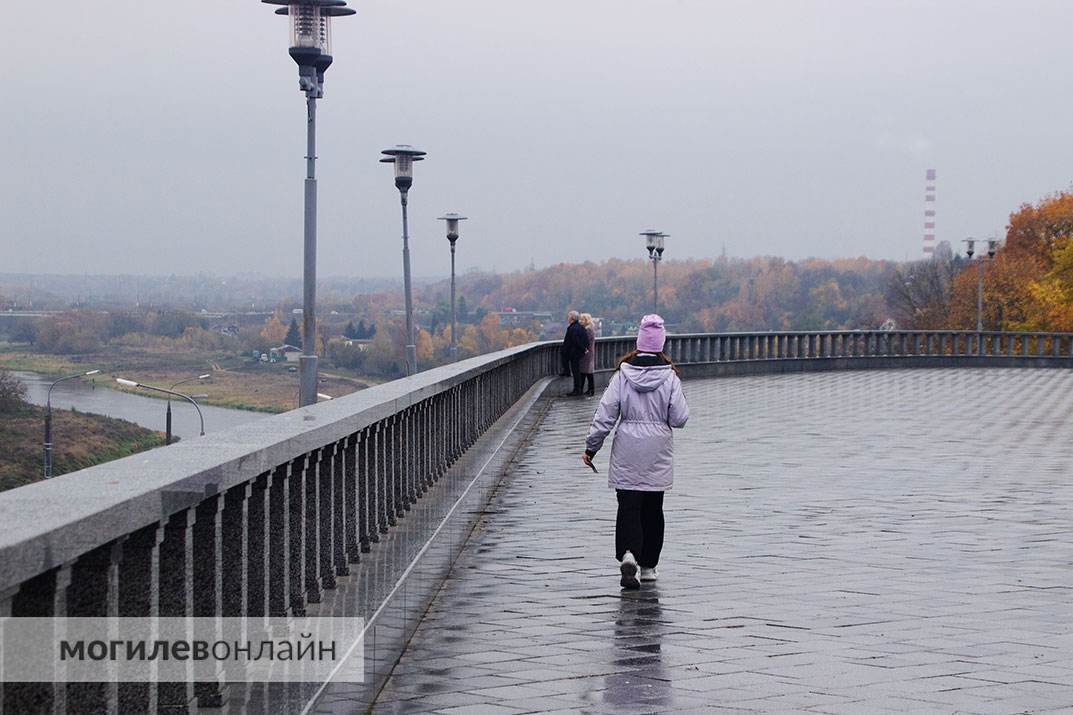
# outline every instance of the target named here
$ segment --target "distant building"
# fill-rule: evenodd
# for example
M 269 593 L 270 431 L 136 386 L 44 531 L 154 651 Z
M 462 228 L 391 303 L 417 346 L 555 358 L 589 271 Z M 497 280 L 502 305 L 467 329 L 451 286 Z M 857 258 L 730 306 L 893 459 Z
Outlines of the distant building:
M 356 347 L 363 352 L 366 352 L 373 343 L 373 339 L 360 339 L 350 338 L 344 335 L 340 335 L 331 339 L 331 343 L 340 343 L 348 347 Z
M 269 350 L 269 362 L 275 363 L 278 362 L 298 362 L 302 352 L 300 348 L 287 344 Z
M 530 327 L 533 323 L 537 323 L 541 327 L 552 320 L 552 313 L 544 311 L 519 311 L 512 308 L 507 308 L 494 314 L 498 316 L 501 326 L 513 328 L 521 327 L 526 328 Z

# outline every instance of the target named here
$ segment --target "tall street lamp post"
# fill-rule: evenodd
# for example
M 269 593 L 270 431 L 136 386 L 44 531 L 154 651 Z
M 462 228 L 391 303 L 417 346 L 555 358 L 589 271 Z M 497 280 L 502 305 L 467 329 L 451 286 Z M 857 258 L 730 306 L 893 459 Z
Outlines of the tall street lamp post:
M 983 325 L 982 321 L 983 303 L 983 281 L 984 267 L 983 255 L 976 259 L 977 271 L 977 320 L 976 324 L 977 340 L 977 355 L 982 354 L 982 335 Z M 976 239 L 968 238 L 963 241 L 967 244 L 966 253 L 970 260 L 973 260 L 975 252 L 975 245 Z M 988 240 L 988 261 L 993 260 L 997 249 L 997 240 Z
M 49 479 L 52 475 L 53 469 L 52 413 L 51 406 L 51 394 L 56 385 L 62 382 L 82 377 L 95 375 L 100 373 L 100 370 L 93 370 L 63 377 L 51 383 L 48 390 L 46 404 L 46 411 L 44 431 L 44 477 Z
M 468 218 L 452 212 L 446 214 L 438 219 L 446 221 L 447 231 L 447 238 L 450 243 L 451 265 L 451 340 L 450 351 L 452 359 L 457 360 L 457 324 L 456 301 L 456 274 L 455 265 L 456 243 L 459 237 L 459 222 Z
M 299 88 L 306 95 L 307 113 L 307 145 L 306 160 L 307 170 L 304 189 L 304 261 L 303 284 L 303 353 L 299 360 L 299 405 L 304 406 L 316 403 L 317 373 L 317 358 L 315 351 L 316 320 L 315 315 L 316 282 L 317 204 L 317 185 L 315 175 L 316 149 L 316 100 L 323 97 L 324 74 L 333 61 L 331 46 L 331 18 L 356 14 L 354 10 L 346 7 L 346 0 L 262 0 L 265 4 L 284 5 L 275 13 L 290 16 L 291 42 L 289 54 L 299 67 Z
M 165 445 L 170 445 L 172 441 L 172 417 L 171 396 L 169 395 L 167 400 L 166 417 L 166 434 Z M 200 382 L 211 378 L 211 374 L 204 374 L 196 377 L 188 378 L 175 383 L 171 386 L 170 390 L 174 391 L 179 386 L 192 382 L 196 380 Z
M 426 152 L 418 150 L 409 145 L 397 145 L 381 152 L 386 156 L 379 161 L 393 164 L 395 171 L 395 184 L 400 194 L 402 212 L 403 240 L 403 260 L 407 342 L 406 349 L 407 375 L 414 375 L 417 371 L 416 346 L 416 333 L 412 294 L 408 225 L 408 194 L 413 182 L 413 164 L 424 159 Z
M 199 405 L 191 396 L 171 390 L 141 383 L 132 380 L 121 378 L 116 378 L 117 383 L 126 387 L 147 389 L 183 399 L 194 406 L 198 414 L 200 422 L 200 436 L 205 436 L 204 425 L 204 419 Z
M 658 266 L 662 259 L 663 253 L 665 249 L 665 238 L 670 235 L 650 229 L 640 233 L 646 240 L 646 245 L 653 268 L 653 312 L 658 314 Z

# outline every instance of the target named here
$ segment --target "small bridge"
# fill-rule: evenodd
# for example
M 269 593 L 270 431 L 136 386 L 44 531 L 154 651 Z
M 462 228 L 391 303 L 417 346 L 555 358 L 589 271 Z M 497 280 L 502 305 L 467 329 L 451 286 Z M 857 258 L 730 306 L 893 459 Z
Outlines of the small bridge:
M 364 617 L 365 683 L 243 684 L 232 683 L 10 684 L 4 685 L 0 713 L 177 711 L 216 707 L 245 712 L 356 712 L 380 703 L 404 702 L 405 685 L 389 677 L 424 617 L 442 617 L 433 600 L 485 512 L 498 483 L 527 442 L 548 431 L 538 428 L 547 410 L 565 411 L 564 449 L 581 444 L 587 414 L 595 404 L 552 400 L 558 366 L 558 345 L 545 343 L 515 348 L 436 369 L 325 403 L 0 494 L 0 619 L 36 616 L 235 616 L 260 619 L 308 614 Z M 682 335 L 668 337 L 667 349 L 687 378 L 905 368 L 1073 367 L 1073 334 L 843 331 Z M 597 342 L 598 379 L 607 377 L 617 356 L 632 348 L 632 339 L 608 338 Z M 772 450 L 766 457 L 794 467 L 792 456 Z M 886 458 L 878 442 L 874 460 Z M 708 608 L 694 599 L 686 608 Z

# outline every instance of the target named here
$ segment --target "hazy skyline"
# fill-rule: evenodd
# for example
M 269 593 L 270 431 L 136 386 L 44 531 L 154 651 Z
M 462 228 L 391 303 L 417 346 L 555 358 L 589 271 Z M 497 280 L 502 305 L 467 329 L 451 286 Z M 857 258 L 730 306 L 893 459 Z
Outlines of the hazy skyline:
M 448 273 L 448 252 L 439 215 L 455 210 L 468 215 L 459 244 L 459 268 L 514 270 L 526 265 L 644 255 L 638 231 L 650 226 L 669 232 L 667 258 L 715 257 L 725 244 L 730 255 L 919 257 L 926 168 L 938 169 L 937 237 L 953 243 L 999 230 L 1016 206 L 1070 186 L 1073 149 L 1064 140 L 1073 99 L 1060 89 L 1073 6 L 1060 2 L 879 2 L 656 0 L 508 2 L 488 0 L 350 0 L 358 15 L 334 23 L 334 57 L 319 110 L 320 276 L 393 277 L 401 273 L 398 196 L 378 152 L 393 143 L 412 143 L 430 154 L 417 168 L 411 199 L 414 273 L 423 277 Z M 2 52 L 8 102 L 2 116 L 2 272 L 300 275 L 304 115 L 295 66 L 287 55 L 287 21 L 256 0 L 219 0 L 209 10 L 184 4 L 124 0 L 110 3 L 14 4 L 5 10 L 9 32 Z

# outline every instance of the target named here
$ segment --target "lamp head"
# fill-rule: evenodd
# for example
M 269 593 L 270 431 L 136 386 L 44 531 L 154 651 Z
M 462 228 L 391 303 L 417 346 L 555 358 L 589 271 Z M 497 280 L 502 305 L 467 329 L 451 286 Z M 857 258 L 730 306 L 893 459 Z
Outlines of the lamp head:
M 277 9 L 276 14 L 289 16 L 291 35 L 289 54 L 299 67 L 300 90 L 317 97 L 323 96 L 324 73 L 332 62 L 331 35 L 331 18 L 357 14 L 353 9 L 346 7 L 346 0 L 261 0 L 267 4 L 284 6 Z
M 101 371 L 99 369 L 95 369 L 84 373 L 85 376 L 90 376 L 100 374 Z
M 457 213 L 451 212 L 442 216 L 438 219 L 446 222 L 448 240 L 453 244 L 459 237 L 459 222 L 468 218 Z
M 381 151 L 386 156 L 381 159 L 381 163 L 393 163 L 395 170 L 395 183 L 397 188 L 404 193 L 408 191 L 412 185 L 413 179 L 413 163 L 424 159 L 426 152 L 417 149 L 410 145 L 402 144 Z
M 210 374 L 204 374 L 198 376 L 198 380 L 204 380 L 209 379 L 213 376 Z
M 998 241 L 994 239 L 988 241 L 988 258 L 994 258 L 997 251 L 997 247 Z
M 966 244 L 966 252 L 967 256 L 971 259 L 974 255 L 975 251 L 975 239 L 971 238 L 963 239 Z
M 136 388 L 140 386 L 138 382 L 127 379 L 121 378 L 116 378 L 116 382 L 121 385 L 132 388 Z
M 638 234 L 646 239 L 646 247 L 651 258 L 657 247 L 657 240 L 661 233 L 653 229 L 648 229 Z

